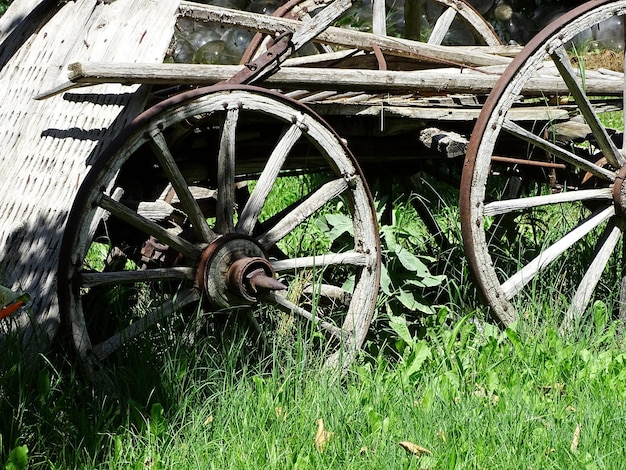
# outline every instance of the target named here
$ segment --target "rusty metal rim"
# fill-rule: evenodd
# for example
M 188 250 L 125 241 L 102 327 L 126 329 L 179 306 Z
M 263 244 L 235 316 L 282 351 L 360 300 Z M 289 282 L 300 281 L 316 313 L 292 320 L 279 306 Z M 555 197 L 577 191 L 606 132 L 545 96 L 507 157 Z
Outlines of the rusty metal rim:
M 473 276 L 474 281 L 485 299 L 490 297 L 488 290 L 492 287 L 485 284 L 479 274 L 484 267 L 480 265 L 473 239 L 473 234 L 476 229 L 476 223 L 472 219 L 471 194 L 474 181 L 474 171 L 478 151 L 491 116 L 506 91 L 511 81 L 528 60 L 545 47 L 545 43 L 567 25 L 596 8 L 613 3 L 615 0 L 592 0 L 576 8 L 556 19 L 536 35 L 513 60 L 497 81 L 484 104 L 471 134 L 463 167 L 460 191 L 460 209 L 462 236 L 465 254 Z M 496 321 L 505 325 L 514 320 L 512 314 L 502 315 L 494 310 L 492 305 L 491 313 Z M 496 297 L 506 298 L 503 292 L 497 292 Z M 509 303 L 509 310 L 514 311 L 513 307 Z
M 614 185 L 612 194 L 615 207 L 616 213 L 621 215 L 625 215 L 626 202 L 624 199 L 624 185 L 626 178 L 626 164 L 619 171 L 616 177 Z

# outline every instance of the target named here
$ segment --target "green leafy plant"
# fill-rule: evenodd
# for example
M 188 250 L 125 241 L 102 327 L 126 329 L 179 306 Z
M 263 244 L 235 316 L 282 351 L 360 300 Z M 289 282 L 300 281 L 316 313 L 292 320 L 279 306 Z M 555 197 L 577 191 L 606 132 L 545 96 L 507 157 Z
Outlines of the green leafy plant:
M 28 447 L 24 445 L 25 446 L 18 446 L 11 450 L 9 454 L 8 459 L 6 465 L 6 470 L 25 470 L 28 465 Z
M 381 290 L 384 296 L 383 300 L 390 315 L 404 311 L 431 314 L 435 314 L 435 308 L 423 300 L 422 290 L 439 286 L 445 279 L 445 275 L 435 275 L 431 273 L 426 263 L 433 263 L 435 259 L 429 256 L 416 254 L 411 248 L 411 234 L 401 227 L 396 225 L 381 227 L 381 237 L 384 247 L 384 260 L 381 272 Z
M 428 265 L 434 263 L 435 259 L 427 255 L 417 254 L 418 250 L 417 243 L 412 233 L 398 222 L 399 218 L 394 216 L 394 225 L 380 225 L 383 260 L 381 268 L 381 303 L 385 305 L 387 314 L 394 315 L 411 312 L 432 315 L 437 310 L 425 300 L 422 294 L 424 290 L 438 287 L 445 279 L 445 275 L 435 275 L 430 272 Z M 321 216 L 318 221 L 318 225 L 332 242 L 335 250 L 342 250 L 342 237 L 353 236 L 352 222 L 348 217 L 340 214 Z

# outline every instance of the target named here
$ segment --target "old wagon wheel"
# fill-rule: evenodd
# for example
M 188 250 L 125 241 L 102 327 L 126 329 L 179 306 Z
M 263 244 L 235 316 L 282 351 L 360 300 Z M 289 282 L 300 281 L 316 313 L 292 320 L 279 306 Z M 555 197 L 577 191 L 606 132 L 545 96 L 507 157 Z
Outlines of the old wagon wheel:
M 497 46 L 502 45 L 502 41 L 493 28 L 476 9 L 466 2 L 462 0 L 430 0 L 435 4 L 443 8 L 443 10 L 433 27 L 428 36 L 428 44 L 440 45 L 444 43 L 446 36 L 455 20 L 458 19 L 469 31 L 479 43 L 489 46 Z
M 491 25 L 470 5 L 462 0 L 427 0 L 435 6 L 441 8 L 441 14 L 429 33 L 427 43 L 435 45 L 443 44 L 447 34 L 454 21 L 458 19 L 468 30 L 480 44 L 491 46 L 503 45 L 501 40 Z M 324 7 L 326 3 L 315 0 L 291 0 L 276 10 L 272 15 L 306 21 L 311 18 L 311 14 Z M 267 43 L 272 39 L 258 32 L 251 41 L 241 59 L 240 63 L 247 63 L 268 47 Z M 419 35 L 420 26 L 418 20 L 414 22 L 408 21 L 408 28 L 414 30 L 410 35 L 415 34 Z M 317 44 L 319 52 L 328 52 L 332 50 L 329 46 L 322 44 Z M 384 24 L 382 25 L 374 25 L 374 31 L 385 30 Z M 421 16 L 420 9 L 413 7 L 415 16 Z M 374 22 L 378 19 L 375 15 Z M 415 0 L 419 3 L 423 0 Z M 385 22 L 383 17 L 380 21 Z
M 177 312 L 225 313 L 233 315 L 244 310 L 264 338 L 272 334 L 271 323 L 304 328 L 322 341 L 330 365 L 347 366 L 363 343 L 373 314 L 379 283 L 380 252 L 376 220 L 371 197 L 355 160 L 338 137 L 312 111 L 280 95 L 248 86 L 219 86 L 180 94 L 143 113 L 95 164 L 78 193 L 65 230 L 59 270 L 59 300 L 62 313 L 71 325 L 74 346 L 90 373 L 112 353 Z M 325 223 L 334 227 L 336 238 L 328 238 L 317 225 Z M 105 302 L 125 291 L 126 302 Z M 291 187 L 278 184 L 290 177 Z M 247 182 L 253 190 L 244 191 Z
M 563 330 L 571 329 L 595 299 L 613 305 L 624 304 L 624 254 L 623 233 L 625 225 L 624 177 L 626 171 L 622 133 L 609 128 L 604 110 L 622 109 L 623 79 L 606 75 L 606 87 L 590 91 L 582 82 L 593 73 L 583 67 L 585 57 L 579 49 L 572 59 L 572 41 L 583 31 L 609 18 L 626 13 L 626 1 L 591 1 L 564 15 L 537 35 L 506 70 L 486 102 L 472 134 L 462 179 L 461 194 L 462 229 L 466 254 L 479 286 L 496 319 L 506 325 L 512 324 L 527 304 L 539 301 L 553 312 L 567 312 L 561 320 Z M 551 67 L 562 80 L 560 94 L 556 88 L 530 98 L 529 83 L 538 71 L 548 71 Z M 544 114 L 547 118 L 541 121 L 516 121 L 514 115 L 518 104 L 535 107 L 535 115 Z M 607 98 L 616 94 L 613 103 Z M 525 94 L 526 99 L 520 101 L 520 94 Z

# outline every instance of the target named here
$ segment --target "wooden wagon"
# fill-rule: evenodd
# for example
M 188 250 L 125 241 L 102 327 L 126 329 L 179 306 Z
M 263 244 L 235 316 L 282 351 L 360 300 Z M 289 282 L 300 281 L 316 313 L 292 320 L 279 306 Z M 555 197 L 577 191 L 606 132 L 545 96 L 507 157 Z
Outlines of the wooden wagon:
M 549 296 L 555 309 L 564 308 L 563 328 L 572 328 L 593 302 L 621 305 L 625 153 L 622 130 L 611 129 L 605 115 L 623 111 L 624 71 L 583 68 L 583 54 L 572 58 L 570 46 L 582 32 L 626 11 L 626 1 L 595 0 L 571 11 L 546 28 L 521 50 L 490 43 L 490 33 L 474 26 L 487 45 L 467 47 L 437 45 L 452 17 L 458 14 L 472 24 L 469 6 L 451 1 L 429 43 L 385 36 L 380 20 L 374 24 L 375 34 L 328 27 L 350 4 L 339 0 L 302 19 L 269 17 L 184 1 L 138 1 L 88 2 L 79 0 L 51 8 L 48 2 L 19 2 L 4 17 L 2 73 L 11 78 L 4 92 L 2 131 L 5 141 L 1 175 L 7 196 L 0 205 L 3 221 L 2 271 L 7 283 L 33 292 L 32 314 L 11 319 L 19 330 L 31 322 L 52 337 L 60 317 L 66 320 L 79 356 L 90 371 L 120 348 L 175 315 L 240 316 L 266 339 L 273 323 L 282 331 L 300 318 L 329 351 L 329 363 L 347 365 L 363 343 L 376 306 L 381 260 L 378 219 L 367 181 L 381 172 L 402 180 L 425 168 L 456 168 L 461 173 L 460 204 L 464 244 L 470 267 L 496 321 L 509 326 L 525 304 L 538 296 Z M 179 17 L 252 29 L 270 37 L 253 47 L 243 66 L 162 63 Z M 288 57 L 309 41 L 334 45 L 314 56 Z M 321 5 L 307 1 L 288 4 L 307 14 Z M 57 33 L 68 20 L 80 31 Z M 23 14 L 38 21 L 17 21 Z

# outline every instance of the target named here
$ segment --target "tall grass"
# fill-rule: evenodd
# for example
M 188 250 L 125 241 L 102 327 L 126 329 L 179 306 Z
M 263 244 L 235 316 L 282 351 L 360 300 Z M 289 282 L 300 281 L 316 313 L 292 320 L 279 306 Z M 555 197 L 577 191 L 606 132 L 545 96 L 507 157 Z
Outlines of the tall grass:
M 261 360 L 245 351 L 245 331 L 234 335 L 230 343 L 218 346 L 208 337 L 191 347 L 180 341 L 168 345 L 159 361 L 141 355 L 116 377 L 112 391 L 90 390 L 61 356 L 39 357 L 34 363 L 22 364 L 2 375 L 3 461 L 17 445 L 28 447 L 29 468 L 478 468 L 620 468 L 624 460 L 626 377 L 626 356 L 617 326 L 598 309 L 594 322 L 578 331 L 576 337 L 560 337 L 554 329 L 534 316 L 504 332 L 488 324 L 473 323 L 468 316 L 455 322 L 444 308 L 422 335 L 408 330 L 400 319 L 391 325 L 397 335 L 389 354 L 363 355 L 344 380 L 303 361 L 302 343 L 295 344 L 291 355 Z M 398 443 L 409 441 L 429 451 L 418 457 L 406 452 Z M 326 439 L 316 445 L 319 419 L 323 419 Z
M 255 348 L 245 327 L 232 320 L 217 334 L 199 317 L 162 325 L 159 334 L 146 336 L 133 344 L 107 373 L 108 387 L 93 386 L 82 376 L 70 353 L 57 349 L 28 360 L 20 356 L 18 347 L 9 347 L 0 367 L 0 467 L 27 468 L 278 468 L 620 468 L 625 460 L 626 359 L 621 326 L 612 320 L 609 308 L 598 301 L 590 311 L 589 321 L 567 336 L 558 335 L 548 301 L 539 298 L 525 310 L 521 322 L 504 332 L 484 320 L 485 313 L 474 296 L 460 252 L 455 206 L 446 202 L 454 193 L 439 192 L 439 218 L 451 241 L 451 248 L 435 252 L 425 232 L 419 238 L 422 253 L 428 253 L 433 272 L 443 269 L 447 275 L 440 287 L 422 288 L 421 295 L 432 308 L 432 313 L 413 313 L 396 302 L 390 311 L 383 301 L 365 350 L 344 379 L 324 370 L 315 360 L 306 338 L 292 337 L 290 347 L 272 344 L 268 355 Z M 398 201 L 395 215 L 412 234 L 423 230 L 408 204 Z M 411 442 L 424 450 L 417 455 L 406 451 L 400 443 Z M 400 243 L 412 247 L 411 237 L 399 237 Z

